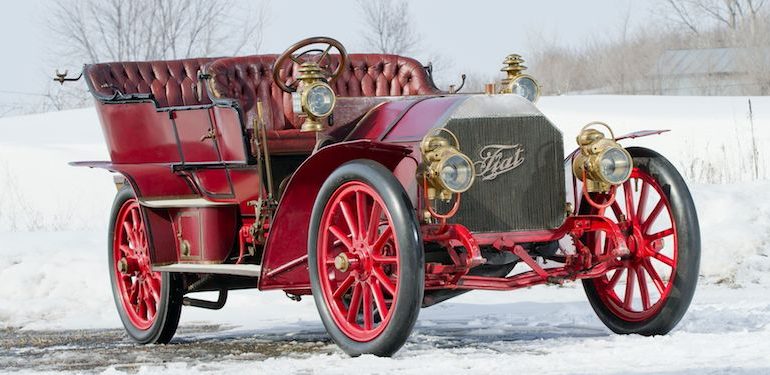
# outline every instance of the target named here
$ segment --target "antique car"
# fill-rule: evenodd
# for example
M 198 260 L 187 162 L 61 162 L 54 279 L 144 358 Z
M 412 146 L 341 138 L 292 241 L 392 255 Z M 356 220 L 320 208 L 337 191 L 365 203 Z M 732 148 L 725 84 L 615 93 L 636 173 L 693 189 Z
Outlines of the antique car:
M 431 70 L 412 58 L 383 54 L 350 54 L 334 38 L 316 37 L 300 41 L 280 55 L 188 59 L 172 61 L 98 63 L 86 66 L 83 73 L 96 103 L 111 161 L 77 162 L 72 164 L 114 171 L 117 191 L 109 227 L 109 269 L 117 310 L 129 336 L 139 343 L 168 343 L 174 336 L 183 306 L 217 309 L 225 305 L 229 289 L 283 290 L 293 300 L 312 294 L 323 324 L 336 345 L 350 355 L 392 356 L 408 339 L 421 309 L 472 290 L 508 290 L 580 280 L 599 319 L 616 334 L 665 335 L 679 322 L 689 305 L 697 283 L 700 254 L 700 235 L 695 207 L 685 182 L 672 164 L 652 149 L 620 146 L 619 142 L 664 131 L 641 131 L 617 137 L 607 124 L 589 123 L 576 137 L 576 149 L 564 144 L 562 132 L 537 109 L 538 83 L 527 74 L 520 55 L 508 55 L 502 68 L 507 77 L 478 93 L 439 90 L 432 81 Z M 218 291 L 217 301 L 193 298 L 189 293 Z

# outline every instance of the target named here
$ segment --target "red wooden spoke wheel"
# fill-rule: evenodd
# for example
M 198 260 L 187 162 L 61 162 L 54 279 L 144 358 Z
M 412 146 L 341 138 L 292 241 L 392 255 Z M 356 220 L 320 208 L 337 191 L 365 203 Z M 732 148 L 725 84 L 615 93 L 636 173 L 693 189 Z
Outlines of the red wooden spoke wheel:
M 326 181 L 320 191 L 313 210 L 308 243 L 311 284 L 317 307 L 329 334 L 342 349 L 350 355 L 371 354 L 386 356 L 392 355 L 402 346 L 410 334 L 418 315 L 423 296 L 424 274 L 424 260 L 414 209 L 402 187 L 389 170 L 372 161 L 359 160 L 342 165 Z
M 124 203 L 118 214 L 113 246 L 115 271 L 118 276 L 117 285 L 121 301 L 131 323 L 140 330 L 145 330 L 149 328 L 157 317 L 157 312 L 160 301 L 161 283 L 161 274 L 157 272 L 152 272 L 146 233 L 146 229 L 141 219 L 138 203 L 133 198 Z
M 126 187 L 119 191 L 114 202 L 112 219 L 110 228 L 109 267 L 114 299 L 122 322 L 129 336 L 139 343 L 168 343 L 176 331 L 181 311 L 183 292 L 180 287 L 180 281 L 173 274 L 153 272 L 151 266 L 148 232 L 140 212 L 141 208 L 131 189 Z
M 607 208 L 600 209 L 588 208 L 592 213 L 608 217 L 617 223 L 624 234 L 631 254 L 622 260 L 622 266 L 600 277 L 584 281 L 586 292 L 594 309 L 605 324 L 614 331 L 620 333 L 665 334 L 680 320 L 690 303 L 697 281 L 700 252 L 700 240 L 696 213 L 691 197 L 682 179 L 671 164 L 661 156 L 649 150 L 638 148 L 630 148 L 635 166 L 629 180 L 614 189 L 615 202 Z M 609 252 L 613 241 L 602 234 L 595 233 L 585 241 L 599 253 Z
M 606 305 L 618 316 L 629 321 L 642 321 L 654 316 L 660 309 L 670 292 L 675 274 L 678 255 L 676 232 L 672 209 L 659 184 L 649 175 L 635 168 L 629 180 L 616 190 L 617 200 L 610 206 L 611 213 L 607 213 L 605 208 L 599 211 L 600 215 L 612 216 L 621 222 L 624 230 L 628 233 L 627 242 L 631 251 L 631 257 L 623 262 L 623 266 L 598 279 L 597 291 Z M 600 246 L 601 242 L 597 241 L 595 245 Z
M 383 210 L 384 203 L 372 188 L 360 182 L 354 181 L 345 184 L 336 191 L 323 213 L 321 228 L 327 228 L 320 234 L 317 263 L 324 298 L 335 322 L 348 337 L 358 341 L 368 341 L 380 334 L 390 321 L 392 306 L 396 303 L 398 284 L 398 247 L 394 240 L 393 224 L 388 212 Z

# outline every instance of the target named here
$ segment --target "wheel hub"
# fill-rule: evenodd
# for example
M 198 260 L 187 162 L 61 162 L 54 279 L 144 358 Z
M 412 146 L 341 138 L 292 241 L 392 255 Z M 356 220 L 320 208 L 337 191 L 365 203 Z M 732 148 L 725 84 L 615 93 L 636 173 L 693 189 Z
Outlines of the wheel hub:
M 117 266 L 119 272 L 126 275 L 134 274 L 142 268 L 143 263 L 141 259 L 137 260 L 136 258 L 128 257 L 123 257 L 118 261 Z
M 347 272 L 348 269 L 350 265 L 350 262 L 347 256 L 343 253 L 342 253 L 335 257 L 334 264 L 336 269 L 341 272 Z

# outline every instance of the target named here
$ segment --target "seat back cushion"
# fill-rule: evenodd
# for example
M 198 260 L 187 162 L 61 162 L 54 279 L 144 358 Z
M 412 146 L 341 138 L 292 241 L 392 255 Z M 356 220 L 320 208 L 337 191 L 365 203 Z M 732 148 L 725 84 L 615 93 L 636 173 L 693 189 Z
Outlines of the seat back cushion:
M 205 92 L 199 96 L 199 87 L 198 72 L 206 65 L 217 58 L 197 58 L 192 59 L 161 61 L 131 62 L 116 62 L 87 65 L 84 72 L 89 85 L 94 95 L 101 99 L 108 100 L 121 96 L 125 99 L 129 99 L 133 96 L 151 94 L 159 107 L 169 107 L 203 105 L 212 103 Z
M 214 100 L 237 100 L 248 126 L 256 115 L 256 102 L 261 100 L 272 130 L 279 131 L 283 130 L 298 129 L 303 121 L 293 112 L 291 95 L 283 92 L 272 82 L 272 69 L 277 55 L 257 55 L 251 56 L 220 59 L 206 66 L 206 72 L 210 75 L 209 84 L 210 94 Z M 424 67 L 416 60 L 401 56 L 382 54 L 351 54 L 340 76 L 332 85 L 337 95 L 343 97 L 420 95 L 438 94 L 442 92 L 436 88 Z M 286 83 L 291 82 L 297 74 L 297 65 L 289 61 L 281 70 L 279 76 Z M 335 70 L 339 63 L 339 55 L 331 55 L 330 69 Z

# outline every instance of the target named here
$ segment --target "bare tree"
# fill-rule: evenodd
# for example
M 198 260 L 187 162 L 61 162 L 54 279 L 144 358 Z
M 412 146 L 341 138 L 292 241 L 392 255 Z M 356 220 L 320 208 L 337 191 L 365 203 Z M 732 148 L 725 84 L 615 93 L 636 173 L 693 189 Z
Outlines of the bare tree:
M 660 13 L 670 22 L 682 26 L 694 34 L 699 34 L 717 24 L 730 30 L 737 30 L 743 22 L 754 22 L 764 10 L 767 0 L 661 0 L 662 6 Z
M 56 51 L 81 61 L 94 62 L 108 60 L 141 60 L 182 58 L 239 52 L 249 45 L 256 53 L 261 43 L 262 31 L 267 19 L 267 9 L 264 5 L 254 10 L 255 14 L 237 22 L 237 15 L 231 13 L 234 8 L 231 0 L 71 0 L 54 3 L 50 25 L 52 30 L 60 40 L 59 44 L 66 47 L 66 51 Z
M 249 2 L 246 8 L 231 0 L 63 0 L 51 5 L 52 10 L 49 14 L 49 30 L 60 47 L 52 51 L 51 62 L 58 66 L 80 66 L 84 63 L 109 61 L 176 59 L 203 56 L 228 55 L 259 52 L 262 43 L 264 30 L 268 22 L 270 10 L 269 1 Z M 0 113 L 39 112 L 81 107 L 87 105 L 91 100 L 83 84 L 71 84 L 62 87 L 51 83 L 40 96 L 40 101 L 23 109 L 14 108 L 10 109 L 0 108 Z
M 407 2 L 390 0 L 358 0 L 363 22 L 363 37 L 370 48 L 380 53 L 403 54 L 411 52 L 419 45 L 419 36 L 414 29 Z

